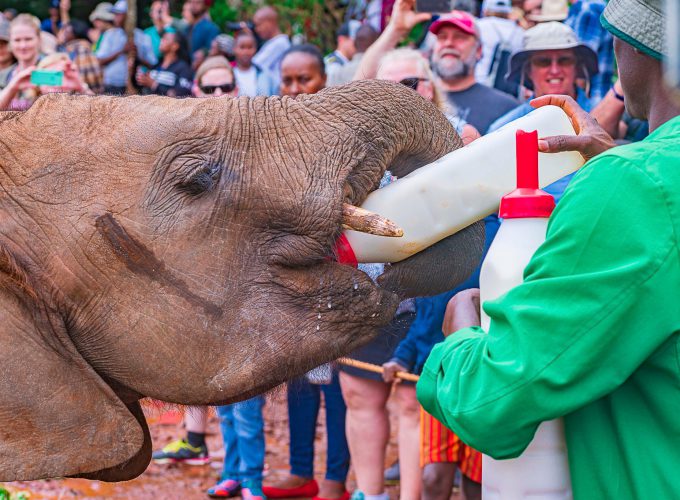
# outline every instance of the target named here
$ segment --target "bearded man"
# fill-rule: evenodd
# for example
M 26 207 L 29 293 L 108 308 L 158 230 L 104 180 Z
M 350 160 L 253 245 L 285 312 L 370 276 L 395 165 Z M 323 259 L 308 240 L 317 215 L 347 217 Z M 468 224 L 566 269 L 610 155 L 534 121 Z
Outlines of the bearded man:
M 519 105 L 518 101 L 510 95 L 476 82 L 475 77 L 475 68 L 482 54 L 482 46 L 480 40 L 480 33 L 474 17 L 470 14 L 462 11 L 453 11 L 448 15 L 442 16 L 430 26 L 430 30 L 436 37 L 432 58 L 432 68 L 447 96 L 448 101 L 455 109 L 460 117 L 476 128 L 483 135 L 492 123 L 509 111 Z

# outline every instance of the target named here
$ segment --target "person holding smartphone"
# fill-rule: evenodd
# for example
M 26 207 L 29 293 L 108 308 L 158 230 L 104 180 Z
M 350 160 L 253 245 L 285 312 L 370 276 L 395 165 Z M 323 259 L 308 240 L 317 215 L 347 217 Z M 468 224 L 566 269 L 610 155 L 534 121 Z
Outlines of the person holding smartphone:
M 9 44 L 10 49 L 17 62 L 0 73 L 0 110 L 19 110 L 28 108 L 37 96 L 34 86 L 30 84 L 30 77 L 38 62 L 40 55 L 40 21 L 34 16 L 27 14 L 20 14 L 10 23 Z

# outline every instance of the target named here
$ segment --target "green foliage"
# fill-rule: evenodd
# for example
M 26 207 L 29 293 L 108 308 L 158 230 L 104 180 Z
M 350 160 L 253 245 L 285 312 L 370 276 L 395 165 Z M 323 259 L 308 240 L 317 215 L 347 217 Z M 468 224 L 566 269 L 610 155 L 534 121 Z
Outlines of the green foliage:
M 334 49 L 336 41 L 335 33 L 343 21 L 347 3 L 340 0 L 333 1 L 315 0 L 269 0 L 266 4 L 274 6 L 279 12 L 282 30 L 290 35 L 303 35 L 307 41 L 318 46 L 325 52 L 329 52 Z M 213 19 L 219 26 L 223 27 L 226 21 L 244 21 L 252 18 L 253 13 L 263 4 L 255 0 L 245 0 L 237 1 L 231 0 L 226 2 L 218 1 L 211 9 L 211 15 Z
M 346 9 L 347 0 L 268 0 L 264 2 L 260 0 L 216 0 L 210 11 L 213 20 L 224 31 L 226 21 L 244 21 L 250 19 L 259 6 L 266 4 L 274 6 L 279 12 L 283 31 L 291 35 L 303 35 L 308 42 L 316 44 L 325 52 L 329 52 L 335 48 L 335 33 L 343 20 Z M 48 0 L 0 0 L 0 9 L 12 7 L 21 12 L 29 12 L 44 20 L 48 15 Z M 72 0 L 71 17 L 86 20 L 100 0 Z M 152 0 L 137 0 L 139 26 L 144 27 L 151 25 L 148 13 Z M 172 14 L 179 17 L 183 1 L 179 0 L 171 0 Z
M 0 484 L 0 500 L 30 500 L 30 495 L 27 491 L 12 492 Z

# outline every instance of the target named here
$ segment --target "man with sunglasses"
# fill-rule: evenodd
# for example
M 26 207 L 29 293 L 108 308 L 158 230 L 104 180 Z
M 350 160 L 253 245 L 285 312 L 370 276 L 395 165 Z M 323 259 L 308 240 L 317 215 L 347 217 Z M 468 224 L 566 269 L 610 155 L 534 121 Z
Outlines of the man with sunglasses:
M 596 53 L 588 46 L 580 42 L 575 32 L 563 23 L 557 22 L 541 23 L 525 32 L 522 49 L 512 55 L 507 79 L 534 91 L 532 98 L 553 94 L 571 96 L 585 111 L 590 111 L 591 104 L 586 92 L 576 85 L 578 77 L 588 82 L 591 76 L 598 72 L 598 62 Z M 498 119 L 489 127 L 489 131 L 494 131 L 502 126 L 527 114 L 533 110 L 528 100 Z

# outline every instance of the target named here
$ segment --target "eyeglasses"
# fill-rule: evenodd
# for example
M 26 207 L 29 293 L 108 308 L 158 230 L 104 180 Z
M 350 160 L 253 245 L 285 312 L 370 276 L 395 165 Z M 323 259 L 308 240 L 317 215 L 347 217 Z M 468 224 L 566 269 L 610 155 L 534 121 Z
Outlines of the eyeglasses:
M 576 65 L 577 59 L 573 56 L 566 55 L 564 56 L 555 57 L 543 56 L 535 56 L 531 58 L 531 64 L 536 67 L 541 68 L 546 68 L 552 65 L 555 60 L 557 65 L 561 67 L 570 67 Z
M 428 81 L 428 79 L 427 78 L 415 77 L 408 77 L 403 79 L 398 82 L 399 83 L 415 91 L 417 91 L 418 85 L 421 81 Z
M 199 87 L 202 92 L 207 95 L 211 95 L 215 93 L 218 88 L 224 93 L 228 93 L 233 91 L 236 86 L 235 82 L 230 82 L 232 83 L 228 83 L 220 85 L 200 85 Z

